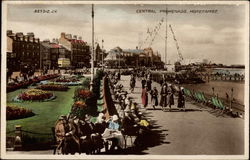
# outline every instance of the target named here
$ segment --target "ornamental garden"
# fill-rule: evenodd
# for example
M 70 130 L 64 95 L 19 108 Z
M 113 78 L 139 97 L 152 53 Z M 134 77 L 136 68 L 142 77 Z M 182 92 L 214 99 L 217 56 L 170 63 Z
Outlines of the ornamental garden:
M 100 94 L 101 81 L 102 77 L 102 72 L 97 72 L 94 78 L 92 91 L 90 91 L 90 78 L 86 77 L 63 77 L 58 75 L 48 76 L 38 81 L 27 84 L 28 83 L 21 83 L 26 85 L 12 84 L 6 86 L 10 89 L 7 94 L 6 118 L 7 122 L 6 129 L 6 135 L 7 139 L 15 134 L 14 131 L 16 125 L 21 125 L 25 135 L 22 139 L 23 146 L 38 144 L 43 148 L 53 143 L 53 139 L 52 126 L 53 128 L 60 115 L 69 115 L 80 117 L 88 114 L 92 116 L 92 120 L 94 121 L 98 114 L 98 109 L 102 102 L 99 98 Z

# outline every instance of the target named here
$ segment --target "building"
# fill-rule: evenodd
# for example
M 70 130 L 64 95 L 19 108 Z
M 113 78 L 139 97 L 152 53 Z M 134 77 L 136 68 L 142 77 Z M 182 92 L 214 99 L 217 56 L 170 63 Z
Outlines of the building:
M 108 52 L 108 53 L 104 60 L 106 65 L 112 68 L 118 68 L 122 66 L 125 66 L 126 65 L 125 62 L 126 59 L 125 58 L 123 55 L 122 49 L 120 47 L 116 47 L 112 49 Z
M 71 34 L 67 34 L 63 32 L 62 34 L 61 32 L 61 36 L 58 40 L 59 44 L 63 46 L 64 48 L 70 52 L 70 57 L 71 65 L 76 68 L 89 67 L 90 67 L 90 60 L 91 58 L 90 47 L 87 43 L 83 41 L 81 37 L 76 38 L 78 37 L 75 35 L 74 34 L 73 38 Z
M 47 69 L 51 69 L 51 65 L 50 54 L 50 47 L 51 49 L 50 45 L 50 41 L 49 40 L 45 40 L 41 42 L 40 45 L 40 53 L 42 56 L 41 61 L 42 65 L 42 69 L 46 70 Z
M 161 58 L 158 53 L 156 54 L 154 53 L 152 48 L 138 49 L 138 47 L 135 48 L 137 49 L 123 49 L 123 54 L 126 60 L 125 60 L 127 65 L 132 67 L 135 66 L 139 67 L 140 66 L 153 67 L 162 66 Z
M 153 51 L 152 48 L 138 49 L 139 48 L 133 49 L 122 49 L 119 47 L 115 47 L 117 48 L 112 49 L 109 51 L 107 56 L 105 59 L 106 63 L 108 61 L 114 66 L 116 66 L 117 63 L 120 63 L 120 66 L 125 66 L 130 68 L 137 67 L 144 67 L 142 66 L 150 67 L 163 68 L 163 63 L 161 60 L 161 58 L 158 53 L 156 55 Z
M 34 33 L 30 32 L 25 35 L 21 32 L 17 33 L 13 33 L 10 29 L 7 32 L 7 68 L 13 71 L 18 71 L 22 70 L 23 66 L 28 66 L 32 68 L 33 69 L 38 69 L 41 67 L 40 64 L 40 42 L 39 38 L 35 38 Z
M 141 60 L 140 55 L 144 53 L 144 51 L 143 50 L 133 49 L 123 49 L 123 53 L 125 60 L 126 65 L 128 65 L 130 67 L 136 67 L 134 66 L 138 67 L 139 66 L 141 61 L 139 60 Z
M 51 43 L 50 40 L 45 40 L 41 42 L 40 53 L 41 51 L 42 59 L 42 63 L 43 69 L 57 69 L 58 67 L 58 59 L 61 58 L 70 58 L 71 54 L 69 50 L 66 49 L 66 48 L 59 44 L 58 43 L 54 38 Z

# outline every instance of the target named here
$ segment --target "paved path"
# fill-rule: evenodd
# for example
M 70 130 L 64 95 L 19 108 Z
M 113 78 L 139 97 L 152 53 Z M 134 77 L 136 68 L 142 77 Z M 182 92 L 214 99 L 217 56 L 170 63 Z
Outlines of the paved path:
M 151 106 L 148 106 L 147 110 L 141 109 L 141 110 L 147 117 L 152 125 L 153 125 L 152 132 L 145 140 L 148 147 L 139 150 L 135 150 L 132 148 L 124 154 L 159 155 L 240 155 L 244 154 L 244 120 L 239 118 L 220 117 L 216 117 L 215 114 L 212 114 L 202 107 L 197 106 L 197 104 L 186 102 L 186 112 L 163 112 L 159 106 L 155 111 Z M 141 83 L 137 78 L 136 87 L 133 94 L 129 92 L 128 96 L 132 97 L 134 101 L 141 105 Z M 8 154 L 52 154 L 53 150 L 48 150 L 44 151 L 18 152 L 8 152 Z M 122 76 L 120 83 L 124 84 L 125 90 L 129 91 L 129 76 Z M 159 92 L 161 86 L 153 81 L 152 87 L 156 86 Z M 177 104 L 177 97 L 175 97 L 175 108 Z
M 186 102 L 187 112 L 163 112 L 159 106 L 156 111 L 150 106 L 148 106 L 147 110 L 142 110 L 148 118 L 153 126 L 153 133 L 147 140 L 149 147 L 140 151 L 141 152 L 137 154 L 164 155 L 233 155 L 239 155 L 244 154 L 244 119 L 224 117 L 221 116 L 217 117 L 206 109 L 191 102 Z M 141 105 L 141 83 L 137 78 L 136 87 L 133 94 L 129 92 L 128 96 Z M 129 91 L 129 76 L 122 76 L 120 83 L 122 83 L 126 90 Z M 161 86 L 153 81 L 152 87 L 156 86 L 159 92 Z M 175 103 L 174 107 L 176 108 L 177 104 L 177 97 L 175 97 Z

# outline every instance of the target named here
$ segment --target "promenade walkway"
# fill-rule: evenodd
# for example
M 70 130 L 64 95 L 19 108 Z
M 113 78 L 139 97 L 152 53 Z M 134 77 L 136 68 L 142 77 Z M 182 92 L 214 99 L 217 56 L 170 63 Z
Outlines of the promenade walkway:
M 152 126 L 152 133 L 145 137 L 145 147 L 139 148 L 129 148 L 122 153 L 115 153 L 113 154 L 156 155 L 240 155 L 244 154 L 244 119 L 225 117 L 221 116 L 217 117 L 213 114 L 209 113 L 207 109 L 199 106 L 193 102 L 187 101 L 186 104 L 186 111 L 179 111 L 163 112 L 159 105 L 154 111 L 149 101 L 147 109 L 142 108 L 140 109 L 150 122 Z M 136 83 L 135 91 L 131 94 L 129 90 L 129 84 L 130 76 L 122 76 L 119 82 L 124 85 L 124 89 L 128 91 L 128 96 L 133 98 L 133 101 L 137 102 L 141 107 L 141 83 L 137 78 Z M 18 151 L 10 151 L 6 154 L 46 154 L 50 155 L 54 152 L 51 150 L 44 151 L 32 151 L 28 152 Z M 157 88 L 160 93 L 160 85 L 154 82 L 153 81 L 152 86 Z M 176 108 L 177 104 L 177 97 L 175 97 L 175 104 L 172 108 Z M 128 143 L 129 147 L 132 144 Z
M 145 140 L 148 147 L 141 150 L 134 154 L 166 155 L 239 155 L 244 154 L 244 119 L 225 117 L 221 116 L 217 117 L 201 107 L 192 102 L 186 102 L 186 112 L 181 111 L 163 112 L 159 105 L 156 110 L 153 110 L 152 106 L 148 104 L 147 110 L 141 109 L 149 120 L 153 127 L 153 133 Z M 141 83 L 137 78 L 134 93 L 131 94 L 129 90 L 129 82 L 130 76 L 122 76 L 120 82 L 128 92 L 128 96 L 133 98 L 133 101 L 137 102 L 141 107 Z M 160 84 L 153 82 L 151 87 L 156 87 L 160 93 Z M 172 108 L 176 108 L 177 104 L 177 97 L 175 97 L 175 104 Z M 149 104 L 151 102 L 149 97 Z

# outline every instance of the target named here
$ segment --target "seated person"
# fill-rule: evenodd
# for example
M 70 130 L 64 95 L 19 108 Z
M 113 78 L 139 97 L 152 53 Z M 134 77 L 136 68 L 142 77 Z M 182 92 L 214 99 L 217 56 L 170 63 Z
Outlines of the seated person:
M 108 123 L 108 128 L 104 131 L 103 135 L 102 133 L 104 139 L 109 140 L 113 141 L 112 142 L 112 144 L 110 148 L 110 151 L 113 151 L 115 148 L 116 147 L 120 150 L 121 148 L 119 144 L 122 140 L 122 137 L 120 131 L 119 132 L 120 128 L 119 119 L 117 115 L 114 115 L 110 118 L 112 119 L 109 119 L 107 123 Z M 108 143 L 106 143 L 105 146 L 106 150 L 108 150 Z
M 117 115 L 113 115 L 112 117 L 108 122 L 108 128 L 112 130 L 119 130 L 120 126 L 118 122 L 118 120 L 119 120 Z
M 95 123 L 95 131 L 100 134 L 102 134 L 104 131 L 107 125 L 106 120 L 105 122 L 105 117 L 103 113 L 99 113 L 99 114 Z
M 125 112 L 125 115 L 122 121 L 122 126 L 124 134 L 135 135 L 137 135 L 138 127 L 138 126 L 133 116 L 130 112 Z

